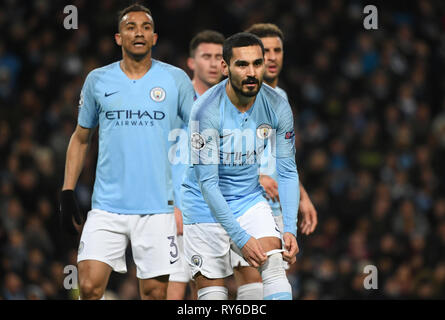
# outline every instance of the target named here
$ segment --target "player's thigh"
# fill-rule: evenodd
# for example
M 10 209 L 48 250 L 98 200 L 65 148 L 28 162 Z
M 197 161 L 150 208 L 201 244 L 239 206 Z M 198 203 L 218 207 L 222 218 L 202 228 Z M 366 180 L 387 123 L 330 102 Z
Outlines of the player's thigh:
M 197 289 L 199 290 L 206 287 L 219 286 L 224 287 L 225 285 L 225 283 L 224 278 L 212 279 L 206 277 L 199 272 L 199 273 L 196 274 L 194 278 L 196 285 Z
M 278 249 L 282 249 L 282 242 L 280 238 L 274 237 L 264 237 L 258 239 L 263 249 L 266 253 L 270 251 Z
M 237 286 L 241 286 L 247 284 L 258 282 L 262 282 L 262 279 L 258 269 L 250 266 L 239 266 L 241 267 L 236 267 L 233 269 L 234 273 L 234 276 Z
M 100 290 L 101 292 L 105 291 L 112 268 L 107 264 L 103 262 L 95 260 L 83 260 L 78 263 L 78 274 L 81 291 L 87 291 Z

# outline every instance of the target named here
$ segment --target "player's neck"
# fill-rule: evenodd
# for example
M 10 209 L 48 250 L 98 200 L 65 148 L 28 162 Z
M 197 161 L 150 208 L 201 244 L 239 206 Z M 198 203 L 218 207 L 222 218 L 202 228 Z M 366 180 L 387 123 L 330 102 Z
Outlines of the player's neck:
M 265 79 L 264 80 L 265 83 L 275 89 L 277 87 L 278 83 L 278 77 L 274 78 L 274 79 L 269 81 Z
M 122 70 L 130 79 L 135 80 L 142 78 L 148 71 L 151 67 L 152 63 L 151 54 L 149 54 L 140 60 L 136 60 L 129 56 L 124 53 L 122 61 L 120 62 L 120 66 Z
M 193 86 L 195 90 L 198 94 L 200 96 L 206 92 L 210 87 L 206 84 L 200 80 L 196 77 L 194 77 L 192 81 Z
M 239 111 L 243 113 L 247 111 L 248 111 L 255 101 L 256 95 L 252 97 L 247 97 L 237 93 L 231 85 L 229 80 L 226 85 L 226 92 L 229 98 L 229 99 L 232 103 Z

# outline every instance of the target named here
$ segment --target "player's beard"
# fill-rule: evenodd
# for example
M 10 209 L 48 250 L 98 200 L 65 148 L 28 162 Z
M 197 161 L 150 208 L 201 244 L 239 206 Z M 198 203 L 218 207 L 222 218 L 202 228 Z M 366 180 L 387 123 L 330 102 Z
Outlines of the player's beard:
M 231 84 L 232 87 L 236 93 L 241 95 L 245 97 L 253 97 L 257 95 L 261 87 L 262 83 L 262 82 L 255 78 L 251 77 L 245 80 L 241 81 L 241 87 L 238 87 L 234 82 L 229 68 L 229 80 Z M 247 92 L 242 90 L 242 85 L 246 83 L 252 83 L 254 82 L 258 84 L 258 89 L 254 91 L 247 91 Z

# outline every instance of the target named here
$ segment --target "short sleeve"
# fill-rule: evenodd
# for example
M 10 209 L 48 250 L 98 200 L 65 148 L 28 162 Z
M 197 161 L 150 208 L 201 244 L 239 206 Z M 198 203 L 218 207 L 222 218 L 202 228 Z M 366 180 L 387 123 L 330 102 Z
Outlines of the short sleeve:
M 94 93 L 95 78 L 93 74 L 89 73 L 85 81 L 82 89 L 80 95 L 79 108 L 78 119 L 78 123 L 81 127 L 88 128 L 95 128 L 98 124 L 98 112 L 97 105 Z

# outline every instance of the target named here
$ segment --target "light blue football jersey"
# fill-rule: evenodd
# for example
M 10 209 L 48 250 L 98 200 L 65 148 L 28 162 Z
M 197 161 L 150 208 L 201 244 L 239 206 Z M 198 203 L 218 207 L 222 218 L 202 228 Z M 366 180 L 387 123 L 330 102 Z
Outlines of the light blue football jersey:
M 260 174 L 268 175 L 276 181 L 277 181 L 278 177 L 275 160 L 271 155 L 270 144 L 268 144 L 265 150 L 264 155 L 261 159 L 260 170 Z M 275 202 L 270 199 L 268 202 L 273 212 L 274 216 L 278 216 L 282 214 L 280 202 L 276 201 Z M 288 101 L 288 97 L 286 92 L 280 87 L 274 87 L 275 91 Z M 294 133 L 291 133 L 292 137 L 290 138 L 294 139 Z
M 178 116 L 187 123 L 194 99 L 194 91 L 190 79 L 184 71 L 168 64 L 152 59 L 152 66 L 142 78 L 135 80 L 128 78 L 121 68 L 120 61 L 94 70 L 87 76 L 81 94 L 78 118 L 78 124 L 85 128 L 94 128 L 99 124 L 99 147 L 95 181 L 92 199 L 92 208 L 122 214 L 152 214 L 172 212 L 174 206 L 170 164 L 167 156 L 171 144 L 168 140 L 168 135 Z
M 207 91 L 194 103 L 189 123 L 191 166 L 187 168 L 182 187 L 182 208 L 184 224 L 205 223 L 220 223 L 240 249 L 250 237 L 239 225 L 236 219 L 258 202 L 265 201 L 262 188 L 258 181 L 259 162 L 265 148 L 270 141 L 276 159 L 279 185 L 279 192 L 283 208 L 284 232 L 296 233 L 295 222 L 299 199 L 298 178 L 295 162 L 293 140 L 288 138 L 293 130 L 293 116 L 289 103 L 270 86 L 263 84 L 251 108 L 243 114 L 232 104 L 226 93 L 227 78 Z

